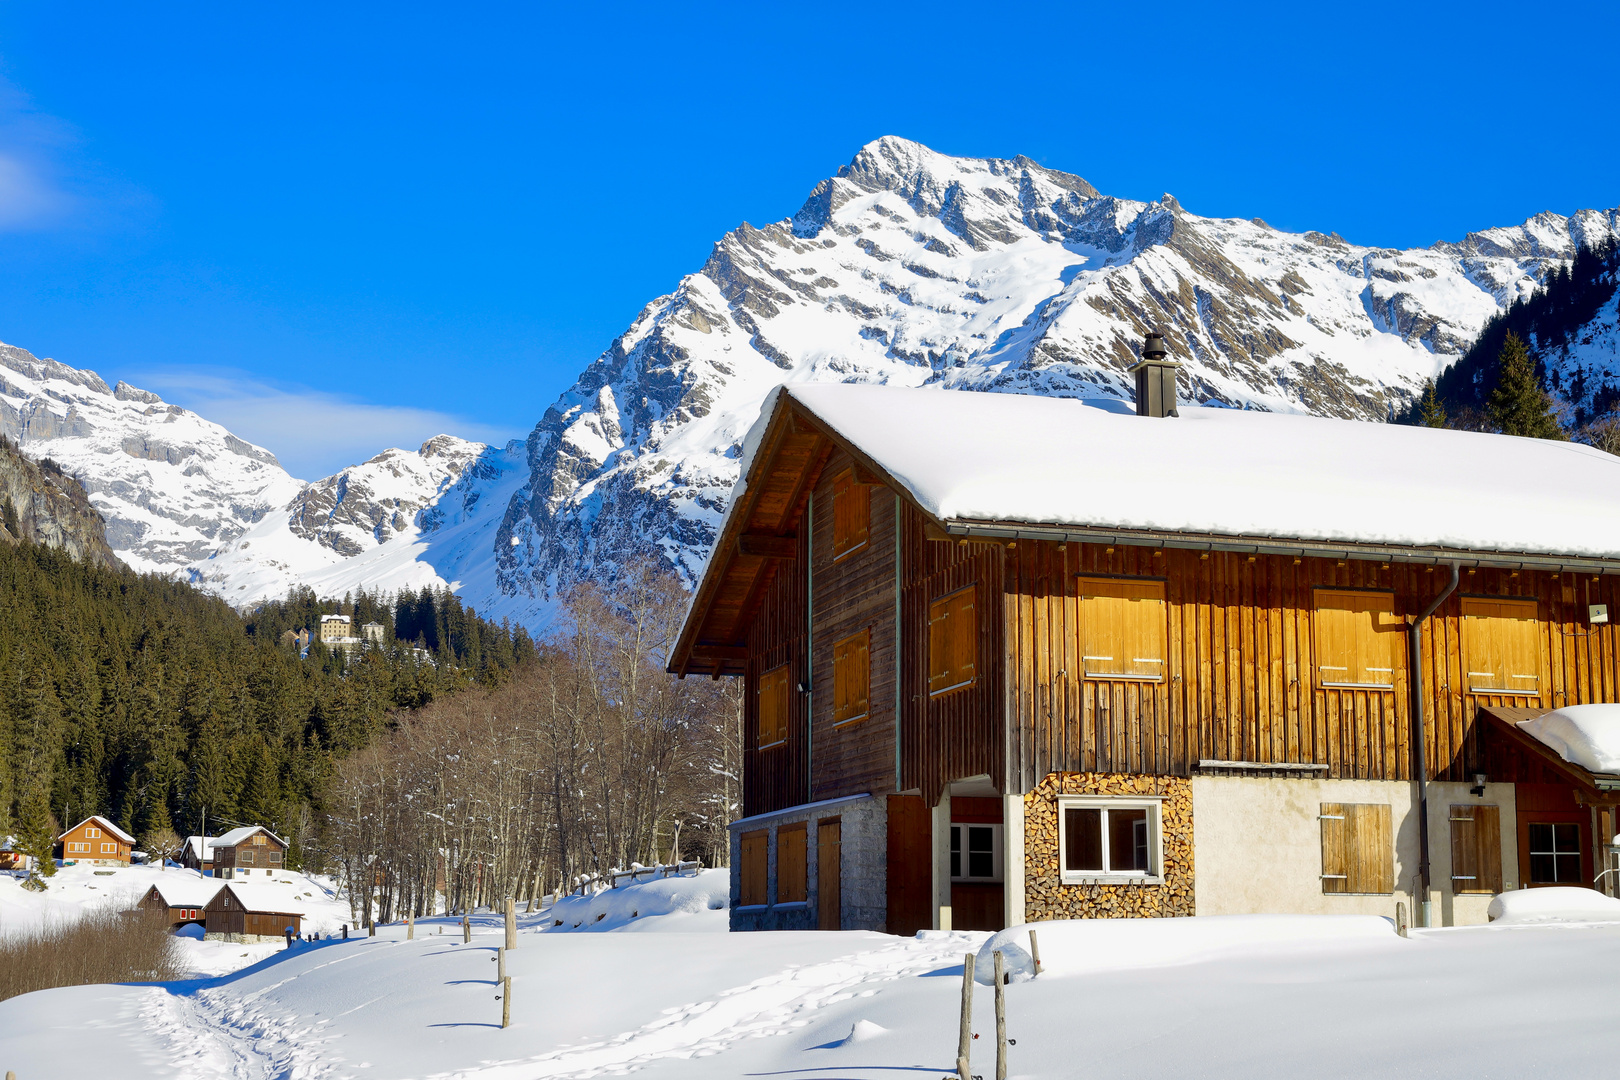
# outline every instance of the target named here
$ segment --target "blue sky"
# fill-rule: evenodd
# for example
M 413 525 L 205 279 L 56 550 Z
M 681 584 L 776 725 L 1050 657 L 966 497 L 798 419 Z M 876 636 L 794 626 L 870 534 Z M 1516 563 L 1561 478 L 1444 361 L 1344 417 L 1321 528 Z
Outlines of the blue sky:
M 646 303 L 701 266 L 714 240 L 739 223 L 781 219 L 870 139 L 893 133 L 963 156 L 1026 156 L 1084 176 L 1107 193 L 1146 199 L 1171 191 L 1191 213 L 1264 218 L 1279 229 L 1336 231 L 1358 243 L 1417 246 L 1536 213 L 1620 204 L 1620 91 L 1611 75 L 1620 4 L 982 4 L 628 5 L 53 4 L 15 0 L 0 6 L 0 340 L 160 392 L 273 449 L 296 475 L 316 477 L 389 445 L 414 445 L 441 429 L 484 440 L 519 437 Z

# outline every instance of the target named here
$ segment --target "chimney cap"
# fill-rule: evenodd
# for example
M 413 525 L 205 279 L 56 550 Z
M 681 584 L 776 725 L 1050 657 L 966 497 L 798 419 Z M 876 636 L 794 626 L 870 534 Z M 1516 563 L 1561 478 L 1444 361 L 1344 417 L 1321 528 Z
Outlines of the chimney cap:
M 1162 360 L 1168 355 L 1162 333 L 1156 332 L 1149 332 L 1146 336 L 1142 351 L 1143 358 L 1150 360 Z

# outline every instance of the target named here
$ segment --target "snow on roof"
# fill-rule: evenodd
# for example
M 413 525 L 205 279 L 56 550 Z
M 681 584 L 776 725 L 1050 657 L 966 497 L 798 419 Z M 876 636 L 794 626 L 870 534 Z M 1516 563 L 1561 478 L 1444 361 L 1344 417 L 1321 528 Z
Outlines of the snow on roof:
M 257 832 L 262 832 L 281 843 L 286 844 L 281 838 L 266 828 L 254 825 L 239 827 L 219 836 L 210 839 L 210 847 L 216 848 L 237 846 Z
M 232 881 L 225 884 L 224 888 L 229 889 L 248 912 L 304 915 L 313 904 L 297 894 L 295 886 L 272 882 L 249 883 Z
M 1620 557 L 1620 459 L 1582 444 L 1296 415 L 1182 406 L 1179 418 L 1140 418 L 1066 398 L 842 383 L 779 388 L 871 458 L 940 520 L 976 520 L 1593 557 Z M 776 401 L 774 394 L 744 446 L 751 459 Z
M 92 815 L 62 833 L 57 839 L 61 839 L 87 823 L 96 822 L 111 835 L 116 838 L 132 845 L 137 842 L 134 837 L 123 831 L 106 818 L 99 815 Z
M 1519 728 L 1554 750 L 1565 760 L 1580 766 L 1590 772 L 1611 774 L 1620 773 L 1620 704 L 1590 704 L 1564 707 L 1531 720 L 1519 722 Z
M 196 877 L 185 871 L 169 871 L 164 876 L 164 880 L 155 883 L 151 886 L 169 907 L 203 907 L 216 895 L 222 886 L 221 881 Z
M 347 615 L 325 615 L 321 616 L 321 623 L 334 622 L 350 623 L 351 617 Z

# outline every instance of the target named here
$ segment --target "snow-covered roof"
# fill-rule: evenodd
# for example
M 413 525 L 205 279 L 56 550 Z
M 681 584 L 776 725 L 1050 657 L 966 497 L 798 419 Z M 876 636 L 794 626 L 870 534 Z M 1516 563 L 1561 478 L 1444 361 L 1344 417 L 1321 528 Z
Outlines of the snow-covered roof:
M 223 886 L 233 894 L 246 911 L 253 912 L 303 915 L 312 905 L 298 896 L 294 890 L 294 886 L 271 882 L 251 883 L 231 881 Z
M 222 886 L 219 880 L 195 877 L 186 871 L 170 871 L 164 875 L 164 880 L 155 883 L 151 886 L 169 907 L 203 907 L 216 895 Z
M 219 836 L 210 839 L 210 846 L 214 848 L 233 847 L 242 843 L 256 833 L 263 832 L 285 846 L 286 842 L 281 838 L 266 828 L 254 825 L 239 827 Z
M 1028 395 L 840 384 L 809 384 L 781 388 L 768 400 L 758 428 L 762 429 L 784 391 L 893 478 L 928 513 L 942 521 L 999 522 L 1531 554 L 1620 560 L 1620 459 L 1580 444 L 1297 415 L 1182 406 L 1178 419 L 1141 417 L 1072 400 Z M 757 452 L 761 431 L 754 431 L 746 446 Z
M 109 834 L 116 838 L 132 845 L 137 842 L 134 837 L 124 831 L 107 819 L 99 815 L 92 815 L 62 833 L 57 839 L 62 839 L 75 830 L 88 823 L 95 822 Z
M 332 614 L 334 615 L 325 615 L 321 616 L 321 623 L 334 622 L 349 623 L 351 620 L 350 616 Z
M 1565 707 L 1519 723 L 1518 728 L 1556 751 L 1562 758 L 1593 773 L 1606 774 L 1620 774 L 1620 704 L 1590 704 Z

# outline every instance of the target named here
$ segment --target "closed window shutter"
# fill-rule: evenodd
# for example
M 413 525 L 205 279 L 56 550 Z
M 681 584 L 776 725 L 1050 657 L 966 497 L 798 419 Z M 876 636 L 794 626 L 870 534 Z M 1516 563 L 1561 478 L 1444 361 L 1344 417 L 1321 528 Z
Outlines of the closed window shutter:
M 787 735 L 787 715 L 789 707 L 789 669 L 787 665 L 782 665 L 761 676 L 760 680 L 757 705 L 758 717 L 758 740 L 760 748 L 785 742 Z
M 867 629 L 836 642 L 833 649 L 834 669 L 834 723 L 843 723 L 866 717 L 869 705 L 870 663 L 870 634 Z
M 1080 578 L 1079 585 L 1081 601 L 1081 646 L 1083 670 L 1087 677 L 1156 680 L 1166 677 L 1168 653 L 1168 614 L 1163 581 Z
M 1536 600 L 1466 598 L 1462 602 L 1465 673 L 1470 692 L 1540 696 L 1540 635 Z
M 1502 891 L 1502 880 L 1499 807 L 1492 805 L 1466 804 L 1451 806 L 1450 813 L 1452 864 L 1452 885 L 1454 893 L 1478 893 L 1495 894 Z
M 929 631 L 929 692 L 933 695 L 969 685 L 975 680 L 978 640 L 976 613 L 976 585 L 968 587 L 933 601 L 930 606 Z
M 803 902 L 807 900 L 807 826 L 802 824 L 779 827 L 777 836 L 777 903 Z
M 833 556 L 835 561 L 868 542 L 870 495 L 868 486 L 855 482 L 852 470 L 844 470 L 833 479 L 833 506 L 834 528 Z
M 1390 593 L 1373 593 L 1332 590 L 1315 590 L 1315 639 L 1318 685 L 1388 689 L 1394 687 L 1405 624 L 1394 612 L 1394 595 Z
M 767 904 L 768 843 L 766 831 L 756 831 L 743 834 L 741 838 L 741 866 L 740 870 L 741 886 L 740 905 L 745 906 Z
M 1390 807 L 1386 804 L 1353 804 L 1327 803 L 1320 806 L 1322 849 L 1322 887 L 1324 893 L 1369 894 L 1387 894 L 1393 891 L 1393 858 Z

